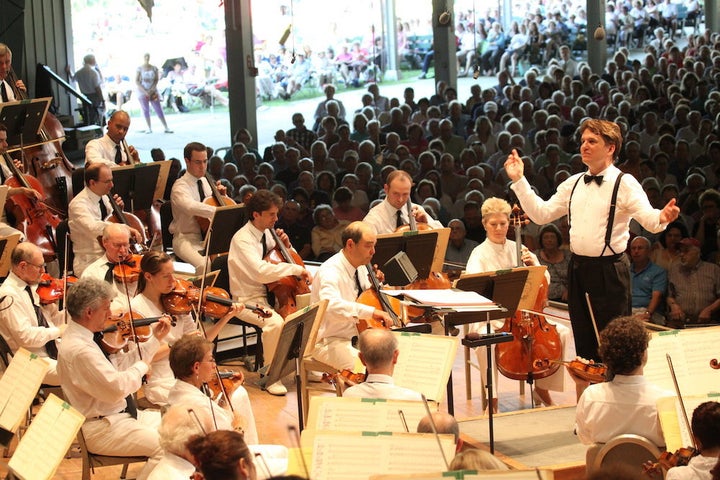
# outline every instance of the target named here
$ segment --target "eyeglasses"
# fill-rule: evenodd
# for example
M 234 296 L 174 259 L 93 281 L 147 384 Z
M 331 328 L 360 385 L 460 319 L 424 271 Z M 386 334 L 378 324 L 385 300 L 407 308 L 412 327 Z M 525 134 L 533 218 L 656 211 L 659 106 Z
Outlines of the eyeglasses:
M 30 262 L 26 262 L 27 264 L 39 269 L 45 269 L 46 267 L 46 263 L 42 263 L 38 265 L 34 264 Z
M 214 357 L 210 357 L 212 358 L 208 360 L 203 360 L 199 362 L 201 363 L 216 363 L 216 359 Z

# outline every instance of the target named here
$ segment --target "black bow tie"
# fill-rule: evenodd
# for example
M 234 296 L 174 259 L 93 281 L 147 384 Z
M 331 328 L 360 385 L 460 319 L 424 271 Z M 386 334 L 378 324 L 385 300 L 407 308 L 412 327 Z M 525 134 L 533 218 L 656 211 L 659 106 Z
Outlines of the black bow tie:
M 585 184 L 589 184 L 590 182 L 594 181 L 598 184 L 596 185 L 601 185 L 603 181 L 603 175 L 586 175 L 588 174 L 584 175 L 584 180 Z

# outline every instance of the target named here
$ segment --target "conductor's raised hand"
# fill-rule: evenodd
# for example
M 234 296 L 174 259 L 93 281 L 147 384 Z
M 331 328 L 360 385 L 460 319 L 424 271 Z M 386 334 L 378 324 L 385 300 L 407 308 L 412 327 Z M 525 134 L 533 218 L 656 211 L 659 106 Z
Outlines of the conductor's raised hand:
M 669 201 L 661 211 L 660 216 L 660 223 L 669 223 L 673 221 L 678 218 L 680 211 L 679 207 L 676 206 L 676 199 L 669 199 Z
M 516 149 L 513 149 L 509 155 L 504 165 L 505 170 L 508 176 L 512 181 L 513 183 L 516 182 L 522 178 L 524 173 L 524 164 L 521 158 L 518 154 Z

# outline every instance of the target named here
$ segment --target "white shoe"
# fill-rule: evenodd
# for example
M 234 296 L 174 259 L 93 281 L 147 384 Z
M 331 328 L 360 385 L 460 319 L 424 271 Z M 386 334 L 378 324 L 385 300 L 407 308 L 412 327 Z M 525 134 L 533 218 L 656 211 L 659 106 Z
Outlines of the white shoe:
M 283 396 L 287 394 L 287 389 L 281 381 L 278 381 L 273 384 L 266 387 L 266 391 L 272 395 L 279 396 Z

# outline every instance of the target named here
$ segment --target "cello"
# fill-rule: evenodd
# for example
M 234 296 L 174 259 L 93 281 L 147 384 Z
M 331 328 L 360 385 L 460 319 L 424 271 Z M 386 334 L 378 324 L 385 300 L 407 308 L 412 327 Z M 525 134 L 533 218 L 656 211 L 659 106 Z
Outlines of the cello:
M 547 377 L 555 373 L 561 365 L 555 361 L 562 359 L 562 347 L 559 335 L 555 326 L 549 323 L 541 313 L 547 298 L 548 279 L 544 279 L 537 293 L 533 311 L 518 310 L 513 317 L 505 319 L 505 324 L 496 332 L 509 332 L 513 334 L 513 341 L 496 345 L 495 356 L 498 369 L 505 377 L 518 380 L 526 380 L 531 386 L 534 380 Z M 516 239 L 520 239 L 523 221 L 519 208 L 514 206 L 512 218 Z M 518 266 L 524 266 L 522 259 L 522 245 L 521 241 L 516 241 Z
M 68 183 L 74 169 L 73 165 L 65 155 L 61 147 L 61 141 L 65 135 L 64 127 L 52 113 L 48 112 L 45 117 L 43 125 L 40 132 L 39 139 L 32 139 L 33 142 L 40 139 L 41 143 L 27 148 L 23 148 L 23 154 L 28 160 L 27 168 L 43 187 L 45 194 L 46 203 L 52 206 L 65 216 L 68 204 L 72 196 L 72 191 L 68 187 Z M 28 96 L 26 92 L 16 88 L 15 84 L 17 80 L 14 70 L 10 69 L 7 75 L 6 80 L 13 90 L 16 100 L 27 100 Z
M 372 264 L 366 266 L 372 287 L 362 292 L 356 301 L 365 305 L 371 306 L 388 314 L 392 320 L 392 325 L 386 325 L 383 321 L 372 319 L 359 319 L 357 323 L 358 334 L 369 328 L 381 328 L 385 329 L 402 328 L 404 325 L 401 317 L 402 307 L 399 299 L 386 295 L 381 291 L 380 284 L 373 270 Z
M 278 305 L 277 312 L 284 318 L 293 313 L 297 310 L 296 296 L 300 294 L 305 294 L 310 292 L 308 284 L 300 278 L 291 275 L 280 279 L 267 285 L 268 291 L 275 295 Z M 297 252 L 288 249 L 272 227 L 269 231 L 275 243 L 275 247 L 266 254 L 264 260 L 274 264 L 283 263 L 289 263 L 304 266 L 304 262 Z
M 236 205 L 236 202 L 231 198 L 226 195 L 221 194 L 218 189 L 216 184 L 206 171 L 205 176 L 211 188 L 211 195 L 203 200 L 203 203 L 217 207 L 232 205 Z M 196 216 L 195 218 L 200 228 L 203 238 L 204 238 L 210 226 L 210 219 Z

